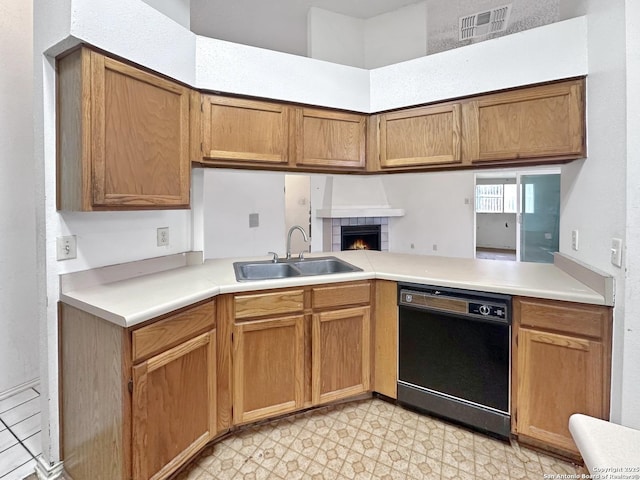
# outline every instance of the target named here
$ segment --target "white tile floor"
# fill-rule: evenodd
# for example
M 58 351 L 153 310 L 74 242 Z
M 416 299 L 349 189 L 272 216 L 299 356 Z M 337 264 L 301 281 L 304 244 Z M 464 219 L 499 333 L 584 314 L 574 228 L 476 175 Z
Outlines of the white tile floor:
M 39 387 L 35 386 L 0 401 L 0 480 L 21 480 L 33 473 L 35 468 L 36 457 L 42 453 L 41 438 L 40 404 Z

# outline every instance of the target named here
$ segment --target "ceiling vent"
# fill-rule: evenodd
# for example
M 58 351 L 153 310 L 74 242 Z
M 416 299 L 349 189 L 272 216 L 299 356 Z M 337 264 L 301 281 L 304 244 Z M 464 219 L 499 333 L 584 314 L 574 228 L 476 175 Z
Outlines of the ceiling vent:
M 459 18 L 459 41 L 466 40 L 483 36 L 493 33 L 505 31 L 511 9 L 511 4 L 503 6 L 490 10 L 481 12 Z

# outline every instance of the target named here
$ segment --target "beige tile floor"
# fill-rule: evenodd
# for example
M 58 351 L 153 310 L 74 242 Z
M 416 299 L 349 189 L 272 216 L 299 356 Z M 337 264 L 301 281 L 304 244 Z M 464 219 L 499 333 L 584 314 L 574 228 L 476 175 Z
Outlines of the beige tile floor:
M 199 457 L 177 476 L 176 480 L 211 480 L 240 479 L 244 480 L 279 479 L 293 480 L 298 479 L 326 480 L 335 479 L 416 479 L 543 479 L 545 474 L 579 474 L 582 470 L 573 465 L 519 446 L 516 442 L 509 444 L 443 421 L 409 411 L 378 399 L 372 399 L 319 409 L 242 430 L 202 452 Z

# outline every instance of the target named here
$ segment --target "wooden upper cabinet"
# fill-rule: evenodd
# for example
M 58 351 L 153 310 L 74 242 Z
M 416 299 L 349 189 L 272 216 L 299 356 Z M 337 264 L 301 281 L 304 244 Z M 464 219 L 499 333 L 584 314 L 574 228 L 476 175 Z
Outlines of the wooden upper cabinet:
M 188 208 L 190 183 L 189 138 L 189 89 L 176 83 L 86 49 L 82 48 L 58 60 L 58 208 L 66 210 L 99 210 L 165 208 Z
M 584 79 L 571 81 L 525 88 L 512 91 L 483 96 L 470 102 L 469 109 L 465 109 L 465 115 L 469 114 L 468 125 L 469 156 L 472 162 L 484 162 L 535 159 L 548 159 L 553 160 L 585 157 Z
M 390 168 L 457 164 L 461 162 L 461 108 L 459 103 L 454 104 L 429 106 L 383 114 L 379 115 L 379 144 L 380 166 L 382 170 Z
M 515 346 L 513 380 L 514 389 L 515 431 L 521 441 L 556 449 L 562 453 L 577 458 L 579 454 L 568 427 L 569 417 L 574 413 L 580 413 L 608 420 L 609 410 L 611 352 L 611 308 L 565 302 L 524 298 L 514 298 L 514 310 Z
M 366 141 L 366 115 L 346 113 L 328 110 L 305 108 L 298 108 L 294 111 L 296 116 L 295 143 L 295 164 L 299 166 L 310 167 L 364 169 L 365 165 Z
M 289 160 L 289 123 L 290 107 L 282 104 L 209 95 L 202 95 L 202 153 L 204 160 L 221 160 L 237 165 L 256 163 L 266 165 L 278 165 L 287 164 Z

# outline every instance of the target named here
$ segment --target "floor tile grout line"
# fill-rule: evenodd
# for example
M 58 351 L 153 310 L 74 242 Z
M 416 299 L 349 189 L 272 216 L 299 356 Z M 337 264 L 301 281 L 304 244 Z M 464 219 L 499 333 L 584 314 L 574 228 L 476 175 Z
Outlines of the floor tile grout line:
M 4 424 L 7 425 L 7 428 L 10 429 L 21 423 L 34 417 L 37 415 L 41 414 L 41 412 L 39 411 L 35 413 L 31 415 L 30 415 L 11 425 L 9 425 L 5 422 L 3 421 Z
M 25 465 L 35 460 L 33 457 L 25 462 L 11 470 L 5 473 L 4 475 L 0 476 L 0 480 L 4 479 L 8 479 L 8 477 L 7 476 L 13 472 L 14 472 Z M 35 471 L 35 464 L 34 466 L 34 473 Z
M 22 443 L 19 438 L 9 425 L 6 424 L 5 421 L 0 418 L 0 422 L 4 425 L 11 435 L 16 439 L 18 443 L 15 444 L 8 448 L 11 448 L 16 445 L 19 444 L 23 446 L 26 449 Z M 3 452 L 7 451 L 9 449 L 5 449 Z M 27 452 L 30 454 L 29 450 L 27 448 Z M 0 454 L 2 453 L 1 451 Z
M 6 414 L 8 412 L 29 402 L 38 398 L 39 398 L 39 392 L 36 396 L 17 404 L 6 410 L 0 411 L 0 415 Z M 4 401 L 14 397 L 18 395 L 19 394 L 17 394 L 2 400 Z

